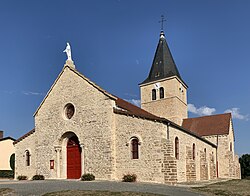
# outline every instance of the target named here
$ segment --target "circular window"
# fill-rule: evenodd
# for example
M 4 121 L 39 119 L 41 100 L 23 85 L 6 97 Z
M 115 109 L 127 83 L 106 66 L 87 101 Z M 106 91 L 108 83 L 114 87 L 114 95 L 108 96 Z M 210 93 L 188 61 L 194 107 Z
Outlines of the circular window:
M 74 106 L 70 103 L 66 105 L 65 108 L 65 115 L 67 119 L 71 119 L 73 116 L 75 112 L 75 110 Z

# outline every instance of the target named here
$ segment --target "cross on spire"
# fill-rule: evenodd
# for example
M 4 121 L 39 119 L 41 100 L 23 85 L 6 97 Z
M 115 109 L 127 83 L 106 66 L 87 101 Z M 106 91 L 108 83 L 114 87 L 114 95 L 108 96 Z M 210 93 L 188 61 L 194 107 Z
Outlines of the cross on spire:
M 166 20 L 164 19 L 164 15 L 161 15 L 161 20 L 158 22 L 161 23 L 161 31 L 163 31 L 163 27 L 164 23 Z

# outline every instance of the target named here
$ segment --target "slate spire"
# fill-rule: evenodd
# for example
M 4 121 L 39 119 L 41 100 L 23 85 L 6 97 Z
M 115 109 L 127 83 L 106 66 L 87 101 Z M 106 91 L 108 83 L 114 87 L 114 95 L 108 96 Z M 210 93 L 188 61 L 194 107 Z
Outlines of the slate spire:
M 181 77 L 178 70 L 171 53 L 167 43 L 166 40 L 165 35 L 163 30 L 161 30 L 160 37 L 158 44 L 153 61 L 150 72 L 146 80 L 145 80 L 140 84 L 144 84 L 147 83 L 161 79 L 167 78 L 172 76 L 176 76 L 184 82 Z

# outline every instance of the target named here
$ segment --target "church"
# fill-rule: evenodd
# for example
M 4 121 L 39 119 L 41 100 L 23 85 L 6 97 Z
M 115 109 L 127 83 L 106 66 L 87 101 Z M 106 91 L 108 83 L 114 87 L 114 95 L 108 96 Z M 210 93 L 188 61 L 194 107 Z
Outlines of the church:
M 26 175 L 29 179 L 36 174 L 44 175 L 46 179 L 79 179 L 83 173 L 93 173 L 97 179 L 104 180 L 121 180 L 124 174 L 136 174 L 138 182 L 154 182 L 168 184 L 175 184 L 181 182 L 200 181 L 221 178 L 237 179 L 241 177 L 238 157 L 235 153 L 234 146 L 235 139 L 231 113 L 193 118 L 188 118 L 187 103 L 187 85 L 180 74 L 172 56 L 163 31 L 161 31 L 157 47 L 149 74 L 139 86 L 141 95 L 141 108 L 134 105 L 106 91 L 79 72 L 73 62 L 69 43 L 65 51 L 68 57 L 60 73 L 34 114 L 35 128 L 14 142 L 16 157 L 15 179 L 20 175 Z

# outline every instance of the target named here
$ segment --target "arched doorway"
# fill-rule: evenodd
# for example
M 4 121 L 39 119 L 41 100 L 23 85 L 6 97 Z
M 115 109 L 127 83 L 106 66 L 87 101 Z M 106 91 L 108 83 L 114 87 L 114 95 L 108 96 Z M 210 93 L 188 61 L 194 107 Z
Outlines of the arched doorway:
M 70 179 L 79 179 L 81 176 L 81 150 L 77 136 L 74 135 L 68 139 L 67 146 L 67 178 Z

